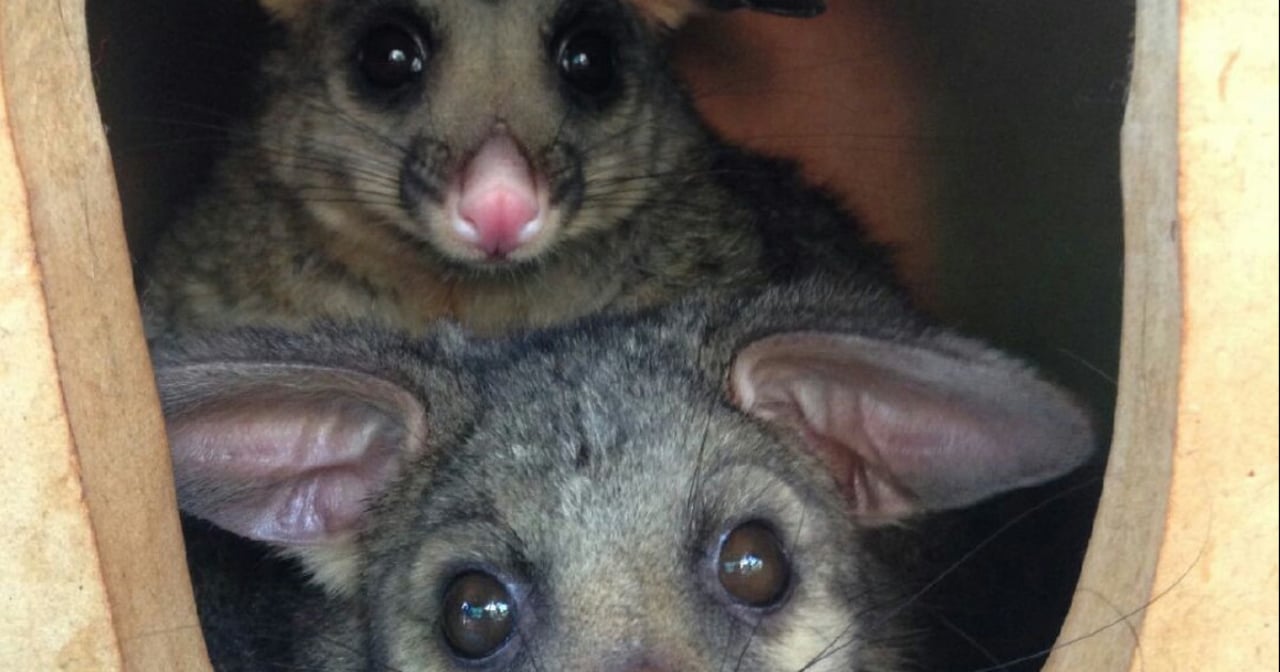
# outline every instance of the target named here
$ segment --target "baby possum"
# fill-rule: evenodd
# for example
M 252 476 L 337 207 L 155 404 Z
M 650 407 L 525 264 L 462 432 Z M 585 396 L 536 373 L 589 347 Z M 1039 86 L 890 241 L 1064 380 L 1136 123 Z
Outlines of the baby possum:
M 568 326 L 485 341 L 443 324 L 418 341 L 370 327 L 323 327 L 306 333 L 252 329 L 159 342 L 155 356 L 182 507 L 187 514 L 300 559 L 322 590 L 291 576 L 264 576 L 263 564 L 244 560 L 199 522 L 191 524 L 191 566 L 210 653 L 221 670 L 299 669 L 440 672 L 451 670 L 669 672 L 896 672 L 913 668 L 907 625 L 913 601 L 870 538 L 879 527 L 1054 478 L 1081 464 L 1095 447 L 1089 423 L 1075 402 L 1019 362 L 918 319 L 890 292 L 803 282 L 729 297 L 695 298 L 631 315 L 595 316 Z
M 654 305 L 706 286 L 744 286 L 787 279 L 800 270 L 876 272 L 891 278 L 883 251 L 869 242 L 830 196 L 803 183 L 793 165 L 728 146 L 705 126 L 668 68 L 664 32 L 698 10 L 752 9 L 803 17 L 823 11 L 821 0 L 260 0 L 283 29 L 282 43 L 265 63 L 262 108 L 250 126 L 236 135 L 210 186 L 160 241 L 142 275 L 149 332 L 248 324 L 302 327 L 316 317 L 363 318 L 417 331 L 443 317 L 485 333 L 557 323 L 589 313 Z

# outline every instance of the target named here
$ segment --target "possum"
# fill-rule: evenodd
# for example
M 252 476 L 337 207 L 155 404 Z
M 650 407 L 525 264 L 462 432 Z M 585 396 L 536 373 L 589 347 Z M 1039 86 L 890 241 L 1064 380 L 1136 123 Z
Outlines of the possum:
M 623 312 L 660 304 L 708 287 L 739 288 L 788 280 L 820 267 L 829 273 L 878 273 L 886 286 L 898 284 L 884 248 L 870 240 L 832 195 L 805 183 L 793 163 L 754 154 L 726 143 L 705 125 L 667 63 L 667 34 L 694 12 L 746 9 L 800 17 L 821 13 L 820 0 L 260 0 L 280 28 L 277 47 L 264 59 L 259 112 L 238 133 L 196 201 L 168 227 L 143 267 L 140 284 L 148 334 L 257 324 L 302 329 L 315 318 L 365 319 L 416 332 L 443 318 L 487 334 L 562 323 L 593 312 Z
M 921 319 L 897 294 L 872 286 L 804 280 L 759 290 L 697 293 L 672 304 L 631 314 L 598 315 L 557 327 L 484 339 L 446 322 L 417 337 L 367 324 L 321 324 L 308 331 L 256 328 L 161 338 L 153 350 L 181 506 L 187 516 L 193 582 L 211 656 L 219 670 L 679 672 L 900 672 L 914 669 L 912 599 L 876 538 L 884 531 L 1066 474 L 1084 462 L 1095 448 L 1090 419 L 1072 397 L 1017 360 Z

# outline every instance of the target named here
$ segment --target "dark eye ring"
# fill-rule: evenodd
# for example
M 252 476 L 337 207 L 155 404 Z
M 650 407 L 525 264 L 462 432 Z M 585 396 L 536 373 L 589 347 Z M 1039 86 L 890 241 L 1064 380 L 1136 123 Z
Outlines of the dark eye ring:
M 423 40 L 417 31 L 398 23 L 386 23 L 377 25 L 365 33 L 358 46 L 357 61 L 361 72 L 367 81 L 380 88 L 391 89 L 403 86 L 417 79 L 425 69 L 427 55 Z
M 562 78 L 576 90 L 590 96 L 600 96 L 612 90 L 616 84 L 617 74 L 616 51 L 614 41 L 610 36 L 599 30 L 586 28 L 570 32 L 560 39 L 556 54 L 556 63 Z
M 442 628 L 445 641 L 454 654 L 463 659 L 476 660 L 487 658 L 499 652 L 510 639 L 514 631 L 517 614 L 515 602 L 506 586 L 494 576 L 480 571 L 468 571 L 453 578 L 445 592 L 442 605 L 443 613 Z
M 722 541 L 716 557 L 717 574 L 721 585 L 732 599 L 745 606 L 761 609 L 777 606 L 786 595 L 791 582 L 790 564 L 782 545 L 773 529 L 759 522 L 747 522 L 736 527 L 727 534 Z

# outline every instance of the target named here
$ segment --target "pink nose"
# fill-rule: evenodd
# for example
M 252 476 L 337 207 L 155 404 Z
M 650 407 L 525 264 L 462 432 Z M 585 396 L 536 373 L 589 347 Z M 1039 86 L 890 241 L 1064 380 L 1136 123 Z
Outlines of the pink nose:
M 464 169 L 460 197 L 454 223 L 456 232 L 468 242 L 490 256 L 505 257 L 521 247 L 538 233 L 542 225 L 537 189 L 531 167 L 513 140 L 507 134 L 498 134 L 486 141 Z

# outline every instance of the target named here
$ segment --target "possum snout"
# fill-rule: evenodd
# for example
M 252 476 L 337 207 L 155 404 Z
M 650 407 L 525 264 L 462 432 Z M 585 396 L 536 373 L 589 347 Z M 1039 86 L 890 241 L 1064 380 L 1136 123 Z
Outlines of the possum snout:
M 466 161 L 450 184 L 446 198 L 445 213 L 448 221 L 439 223 L 455 241 L 493 259 L 504 259 L 525 248 L 537 248 L 545 240 L 553 235 L 554 221 L 548 216 L 550 208 L 547 181 L 532 165 L 514 139 L 503 129 L 499 129 L 484 141 L 477 152 Z

